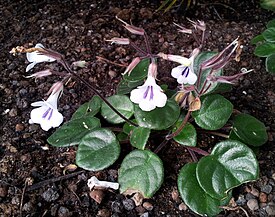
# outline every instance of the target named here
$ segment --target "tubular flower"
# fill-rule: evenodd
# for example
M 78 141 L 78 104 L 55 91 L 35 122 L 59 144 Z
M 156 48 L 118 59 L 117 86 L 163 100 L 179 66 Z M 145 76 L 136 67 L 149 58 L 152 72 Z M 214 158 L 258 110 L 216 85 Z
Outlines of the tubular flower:
M 52 62 L 56 60 L 55 58 L 50 57 L 46 55 L 41 54 L 37 51 L 33 51 L 35 52 L 31 52 L 26 54 L 28 62 L 32 62 L 27 66 L 26 71 L 27 72 L 33 68 L 37 63 L 46 62 Z M 38 43 L 39 44 L 36 44 L 35 48 L 39 48 L 44 49 L 44 46 L 42 44 Z
M 139 104 L 139 107 L 144 111 L 150 111 L 156 108 L 157 107 L 164 107 L 166 103 L 167 99 L 167 97 L 163 92 L 160 86 L 156 84 L 155 78 L 149 75 L 146 80 L 144 84 L 131 91 L 130 96 L 130 100 L 135 103 Z
M 174 68 L 173 68 L 171 73 L 172 77 L 176 78 L 178 83 L 181 84 L 187 84 L 194 85 L 197 80 L 197 75 L 194 73 L 193 64 L 195 58 L 198 54 L 199 53 L 199 49 L 195 49 L 192 54 L 190 58 L 188 60 L 190 61 L 186 61 L 185 60 L 186 64 L 180 65 Z M 176 62 L 178 62 L 177 60 Z
M 58 127 L 63 121 L 63 116 L 57 109 L 57 101 L 61 92 L 63 88 L 60 88 L 60 90 L 56 92 L 52 92 L 52 93 L 46 101 L 40 101 L 32 103 L 31 105 L 35 107 L 39 107 L 32 110 L 30 115 L 31 117 L 29 121 L 30 124 L 34 123 L 39 124 L 44 131 L 48 131 L 51 128 Z

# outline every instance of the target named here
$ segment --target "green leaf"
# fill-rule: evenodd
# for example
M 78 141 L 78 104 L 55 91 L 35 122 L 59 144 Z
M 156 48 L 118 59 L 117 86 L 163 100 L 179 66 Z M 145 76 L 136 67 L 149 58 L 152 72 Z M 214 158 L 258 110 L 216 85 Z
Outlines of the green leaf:
M 275 53 L 275 44 L 270 42 L 266 42 L 257 46 L 254 52 L 255 55 L 261 57 L 265 57 L 270 56 L 270 55 Z
M 194 147 L 196 146 L 197 134 L 195 129 L 193 125 L 189 123 L 187 123 L 181 132 L 175 137 L 173 139 L 180 144 L 186 146 L 190 146 Z M 178 121 L 177 122 L 174 128 L 173 127 L 173 132 L 175 132 L 181 124 L 182 122 L 182 120 Z
M 273 0 L 261 0 L 261 4 L 260 2 L 261 7 L 268 10 L 272 10 L 275 11 L 275 1 Z
M 217 52 L 202 52 L 195 58 L 194 65 L 194 71 L 198 76 L 201 63 L 209 59 L 217 54 Z M 198 86 L 200 91 L 205 81 L 211 70 L 212 69 L 207 69 L 202 71 L 201 76 L 200 82 Z M 219 85 L 219 83 L 217 82 L 213 82 L 211 86 L 206 93 L 209 93 L 215 90 Z M 215 72 L 215 75 L 218 76 L 222 75 L 222 70 L 219 70 Z
M 196 171 L 196 175 L 199 183 L 206 193 L 212 197 L 220 200 L 227 197 L 227 192 L 231 189 L 240 185 L 246 182 L 256 180 L 258 177 L 259 170 L 257 160 L 252 150 L 242 143 L 238 141 L 231 140 L 227 140 L 219 143 L 215 146 L 211 154 L 200 159 L 197 166 Z
M 194 118 L 197 125 L 204 129 L 211 130 L 216 130 L 224 126 L 228 120 L 231 115 L 233 110 L 233 106 L 230 101 L 229 101 L 222 96 L 217 94 L 211 94 L 213 95 L 208 95 L 201 97 L 201 106 L 200 110 L 196 111 L 193 112 L 192 115 Z
M 128 135 L 122 132 L 121 132 L 117 134 L 117 138 L 119 142 L 123 141 L 128 140 Z
M 181 169 L 178 178 L 178 187 L 181 198 L 182 198 L 187 206 L 193 211 L 198 214 L 205 216 L 215 216 L 221 212 L 223 210 L 218 207 L 225 204 L 226 204 L 230 198 L 229 196 L 226 200 L 221 200 L 213 198 L 204 191 L 200 186 L 196 177 L 196 171 L 197 163 L 188 163 Z
M 275 73 L 275 53 L 271 55 L 266 58 L 266 62 L 265 63 L 266 67 L 266 71 L 271 73 Z
M 123 79 L 122 79 L 118 85 L 117 87 L 117 91 L 116 91 L 118 95 L 122 95 L 130 93 L 132 89 L 133 89 L 138 86 L 142 85 L 144 83 L 143 80 L 134 82 L 130 82 Z
M 127 193 L 127 190 L 132 190 L 141 193 L 145 198 L 149 198 L 153 196 L 155 192 L 159 189 L 163 181 L 164 175 L 164 171 L 162 162 L 158 156 L 152 152 L 147 150 L 134 150 L 125 157 L 123 161 L 119 170 L 118 179 L 120 186 L 120 193 Z
M 130 131 L 134 131 L 132 130 L 136 127 L 132 125 L 127 122 L 125 124 L 124 122 L 123 128 L 123 132 L 127 134 L 130 134 L 132 132 Z M 136 123 L 136 122 L 135 118 L 134 120 L 131 121 L 135 123 Z
M 150 59 L 148 58 L 141 60 L 137 66 L 130 72 L 130 76 L 127 72 L 123 77 L 123 79 L 130 82 L 135 82 L 143 80 L 147 77 L 149 64 L 150 64 Z
M 260 42 L 266 41 L 265 40 L 262 34 L 261 34 L 259 35 L 258 35 L 251 39 L 251 44 L 255 45 L 259 43 Z
M 135 127 L 132 132 L 132 133 L 130 137 L 130 142 L 132 146 L 139 149 L 144 150 L 150 134 L 150 129 L 142 127 Z
M 167 102 L 165 106 L 161 108 L 157 108 L 149 112 L 141 110 L 138 105 L 135 105 L 135 111 L 134 115 L 139 126 L 151 129 L 160 130 L 166 129 L 173 125 L 177 120 L 179 116 L 180 112 L 180 109 L 178 105 L 175 101 L 170 99 L 171 100 L 167 100 Z
M 108 167 L 114 163 L 118 159 L 120 152 L 120 146 L 114 134 L 110 130 L 101 128 L 100 129 L 96 129 L 92 131 L 83 138 L 79 144 L 76 156 L 76 164 L 80 167 L 87 170 L 93 171 L 97 171 L 102 170 Z
M 267 28 L 275 27 L 275 19 L 271 20 L 267 23 Z
M 265 125 L 253 116 L 246 114 L 240 114 L 236 116 L 235 116 L 233 120 L 233 127 L 232 131 L 239 137 L 241 141 L 249 145 L 256 146 L 260 146 L 267 142 L 268 138 L 268 137 Z
M 275 42 L 275 27 L 271 27 L 271 28 L 266 29 L 262 34 L 266 41 L 267 40 L 269 42 Z
M 97 114 L 99 111 L 100 110 L 102 101 L 99 96 L 93 96 L 93 98 L 88 102 L 87 102 L 80 106 L 72 116 L 71 120 L 79 118 L 87 117 L 91 117 Z
M 94 129 L 100 127 L 100 120 L 94 117 L 82 117 L 84 118 L 80 118 L 72 120 L 66 123 L 61 127 L 55 131 L 55 133 L 51 135 L 48 139 L 48 143 L 54 146 L 61 147 L 71 146 L 74 145 L 79 144 L 81 140 L 83 137 Z
M 133 115 L 134 111 L 134 106 L 133 104 L 127 96 L 123 95 L 114 95 L 107 98 L 108 102 L 115 108 L 123 115 L 127 118 L 129 118 Z M 105 120 L 106 119 L 109 122 L 115 124 L 122 123 L 126 121 L 124 120 L 115 113 L 106 103 L 102 103 L 101 112 L 101 114 Z

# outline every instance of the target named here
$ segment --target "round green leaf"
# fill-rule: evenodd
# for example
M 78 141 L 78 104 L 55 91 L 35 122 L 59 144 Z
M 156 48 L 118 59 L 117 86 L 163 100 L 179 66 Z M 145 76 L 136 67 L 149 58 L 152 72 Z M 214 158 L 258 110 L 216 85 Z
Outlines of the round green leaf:
M 267 28 L 275 27 L 275 19 L 271 20 L 267 23 Z
M 138 105 L 135 105 L 135 111 L 134 115 L 136 120 L 139 126 L 151 129 L 160 130 L 166 129 L 173 125 L 176 121 L 178 118 L 180 113 L 180 109 L 178 105 L 175 101 L 170 99 L 171 100 L 168 100 L 165 106 L 161 108 L 157 108 L 149 112 L 141 110 Z
M 100 111 L 101 105 L 102 100 L 101 100 L 99 96 L 93 96 L 93 98 L 88 102 L 87 102 L 80 106 L 72 116 L 71 120 L 84 117 L 90 117 L 95 115 Z
M 221 212 L 223 210 L 219 208 L 219 206 L 223 205 L 227 203 L 229 199 L 229 196 L 226 200 L 221 200 L 213 198 L 204 191 L 200 186 L 196 177 L 196 171 L 197 163 L 189 163 L 184 166 L 180 171 L 178 178 L 178 187 L 181 198 L 183 199 L 185 203 L 191 210 L 200 215 L 207 216 L 215 216 Z
M 271 27 L 267 29 L 262 33 L 262 34 L 266 41 L 267 40 L 269 42 L 275 42 L 275 27 Z
M 255 45 L 261 42 L 265 41 L 265 40 L 262 34 L 261 34 L 259 35 L 258 35 L 251 39 L 251 44 Z
M 145 198 L 149 198 L 153 196 L 155 192 L 159 189 L 163 181 L 164 175 L 163 166 L 162 162 L 158 156 L 152 152 L 147 150 L 134 150 L 126 156 L 121 165 L 118 176 L 118 181 L 120 185 L 120 193 L 127 193 L 127 190 L 130 191 L 132 190 L 136 192 L 140 192 Z
M 181 132 L 175 137 L 173 139 L 180 144 L 186 146 L 190 146 L 195 147 L 196 145 L 197 136 L 196 131 L 193 125 L 189 123 L 187 123 Z M 181 121 L 177 121 L 177 122 L 174 128 L 173 127 L 173 132 L 175 132 L 181 124 L 182 123 L 182 119 Z
M 136 126 L 132 126 L 134 125 L 128 123 L 127 121 L 126 123 L 124 123 L 123 127 L 123 131 L 124 133 L 129 135 L 133 130 L 135 127 Z M 132 122 L 136 123 L 136 120 L 135 119 L 130 121 L 132 121 Z
M 254 52 L 255 55 L 261 57 L 265 57 L 270 56 L 270 55 L 275 53 L 275 43 L 268 42 L 264 42 L 266 43 L 263 43 L 257 46 Z
M 139 149 L 144 150 L 145 147 L 149 137 L 150 133 L 150 129 L 142 127 L 135 127 L 132 132 L 132 133 L 130 137 L 130 142 L 132 146 Z
M 123 95 L 114 95 L 107 98 L 108 102 L 113 106 L 123 115 L 127 118 L 129 118 L 133 115 L 134 111 L 134 106 L 133 104 L 127 96 Z M 101 114 L 105 120 L 106 119 L 109 122 L 115 124 L 122 123 L 126 121 L 124 120 L 115 113 L 106 103 L 102 103 L 101 112 Z
M 83 137 L 94 129 L 100 127 L 100 120 L 94 117 L 82 117 L 84 118 L 80 118 L 74 119 L 66 123 L 61 127 L 55 131 L 55 133 L 50 136 L 47 141 L 52 145 L 55 146 L 59 147 L 63 147 L 75 145 L 80 143 L 80 142 Z
M 102 170 L 110 166 L 116 161 L 119 156 L 120 152 L 120 146 L 114 134 L 110 130 L 101 128 L 100 129 L 96 129 L 92 131 L 83 138 L 79 144 L 76 156 L 76 164 L 80 167 L 87 170 L 93 171 L 97 171 Z
M 209 130 L 216 130 L 224 126 L 228 120 L 231 115 L 233 110 L 233 106 L 230 101 L 229 101 L 222 96 L 217 94 L 212 94 L 214 95 L 208 95 L 201 97 L 201 106 L 200 110 L 192 112 L 192 116 L 194 117 L 195 121 L 201 128 Z
M 239 137 L 241 141 L 249 145 L 256 146 L 260 146 L 267 142 L 268 138 L 265 125 L 253 116 L 246 114 L 240 114 L 236 116 L 235 116 L 233 120 L 233 127 L 232 131 Z
M 201 63 L 209 59 L 217 54 L 217 52 L 202 52 L 195 58 L 194 65 L 194 71 L 198 76 L 200 67 Z M 198 89 L 201 90 L 205 81 L 211 70 L 212 69 L 207 69 L 202 71 L 201 76 L 200 82 L 198 85 Z M 217 82 L 213 82 L 211 86 L 206 93 L 209 93 L 215 90 L 219 85 L 219 83 Z M 215 72 L 215 75 L 218 76 L 222 75 L 222 70 L 219 70 Z
M 219 143 L 215 146 L 211 154 L 200 159 L 197 166 L 196 171 L 196 175 L 199 183 L 203 190 L 212 197 L 220 200 L 226 197 L 229 190 L 246 182 L 256 180 L 258 177 L 259 170 L 257 160 L 252 150 L 242 143 L 238 141 L 231 140 L 227 140 Z
M 271 55 L 266 58 L 266 62 L 265 63 L 266 67 L 266 71 L 271 73 L 275 73 L 275 51 L 274 54 Z
M 120 95 L 122 95 L 130 93 L 132 89 L 133 89 L 138 86 L 143 84 L 144 83 L 143 80 L 138 81 L 134 82 L 130 82 L 123 79 L 122 79 L 119 84 L 118 84 L 116 93 Z
M 124 80 L 131 82 L 140 81 L 147 77 L 149 64 L 150 64 L 150 59 L 148 58 L 141 60 L 137 66 L 129 73 L 127 73 L 123 76 Z

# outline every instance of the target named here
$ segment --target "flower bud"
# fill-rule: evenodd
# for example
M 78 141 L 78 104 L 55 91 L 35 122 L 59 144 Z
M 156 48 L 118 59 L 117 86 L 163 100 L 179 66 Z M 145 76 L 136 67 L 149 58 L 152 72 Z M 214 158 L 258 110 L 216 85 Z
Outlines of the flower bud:
M 47 95 L 52 95 L 58 92 L 62 92 L 63 90 L 63 83 L 61 82 L 56 82 L 56 84 L 55 82 L 47 93 Z
M 127 23 L 121 19 L 116 16 L 116 20 L 117 19 L 123 23 L 125 28 L 130 32 L 134 34 L 140 35 L 144 35 L 145 33 L 144 29 L 137 27 L 134 26 Z
M 109 40 L 105 40 L 107 41 L 111 41 L 111 44 L 115 44 L 126 45 L 130 44 L 130 40 L 127 38 L 119 38 L 115 37 Z
M 29 76 L 26 76 L 26 78 L 31 78 L 32 77 L 39 78 L 44 77 L 50 75 L 52 75 L 52 73 L 50 69 L 45 70 L 41 71 L 40 71 L 33 74 Z
M 138 65 L 141 60 L 139 57 L 135 57 L 137 58 L 134 58 L 132 62 L 130 63 L 126 69 L 123 74 L 124 76 L 127 72 L 130 76 L 131 71 Z

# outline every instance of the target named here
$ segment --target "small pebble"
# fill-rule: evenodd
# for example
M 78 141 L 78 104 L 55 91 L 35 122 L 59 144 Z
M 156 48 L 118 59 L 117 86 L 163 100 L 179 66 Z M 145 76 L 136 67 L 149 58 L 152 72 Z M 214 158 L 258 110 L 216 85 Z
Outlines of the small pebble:
M 269 217 L 270 216 L 274 216 L 275 214 L 275 205 L 272 201 L 271 203 L 268 203 L 270 204 L 266 206 L 266 211 Z
M 24 130 L 24 125 L 19 123 L 20 124 L 16 124 L 15 129 L 15 131 L 19 132 Z
M 143 205 L 144 208 L 149 211 L 153 210 L 153 205 L 152 204 L 148 202 L 144 202 Z
M 60 205 L 56 204 L 52 207 L 51 208 L 51 216 L 56 216 L 57 211 L 59 206 Z
M 28 202 L 23 205 L 22 210 L 27 212 L 31 212 L 33 208 L 33 206 L 31 202 Z
M 146 212 L 141 215 L 139 216 L 142 217 L 149 217 L 149 213 L 147 212 Z
M 123 200 L 122 202 L 125 209 L 129 211 L 134 209 L 135 208 L 135 204 L 133 200 L 126 198 L 128 199 Z
M 8 193 L 8 187 L 6 186 L 0 186 L 0 197 L 6 197 Z
M 99 204 L 101 203 L 105 195 L 104 191 L 99 189 L 95 189 L 93 190 L 89 193 L 89 195 L 90 197 Z
M 265 185 L 261 187 L 261 192 L 263 192 L 267 194 L 270 194 L 272 190 L 272 186 L 270 185 Z
M 249 193 L 247 193 L 245 197 L 245 198 L 247 201 L 251 199 L 255 199 L 255 196 L 253 194 Z
M 255 188 L 254 187 L 252 188 L 250 193 L 256 197 L 259 197 L 259 191 Z
M 173 189 L 171 193 L 172 199 L 176 202 L 180 202 L 179 193 L 177 189 Z
M 182 211 L 186 211 L 188 208 L 185 203 L 180 203 L 179 206 L 179 210 Z
M 121 203 L 117 201 L 113 201 L 111 205 L 111 208 L 113 212 L 117 213 L 121 213 L 122 211 L 122 207 Z
M 242 206 L 246 204 L 246 200 L 244 196 L 244 195 L 241 194 L 241 196 L 240 194 L 236 202 L 238 204 L 236 205 Z
M 255 199 L 251 199 L 247 201 L 247 205 L 250 210 L 254 211 L 259 209 L 259 205 L 257 200 Z
M 48 202 L 54 201 L 58 199 L 59 195 L 57 191 L 51 188 L 48 188 L 42 195 L 43 199 Z
M 137 206 L 135 209 L 138 214 L 139 215 L 143 214 L 145 212 L 145 208 L 144 207 L 140 205 L 141 206 Z
M 17 109 L 12 108 L 9 112 L 9 116 L 12 117 L 13 117 L 17 116 L 18 112 L 17 113 Z
M 71 216 L 70 211 L 65 207 L 61 206 L 58 211 L 58 217 L 67 217 Z
M 259 201 L 262 203 L 266 203 L 267 201 L 267 194 L 263 192 L 262 191 L 259 195 Z
M 98 217 L 110 217 L 111 215 L 110 211 L 107 209 L 102 209 L 98 211 L 97 216 Z

